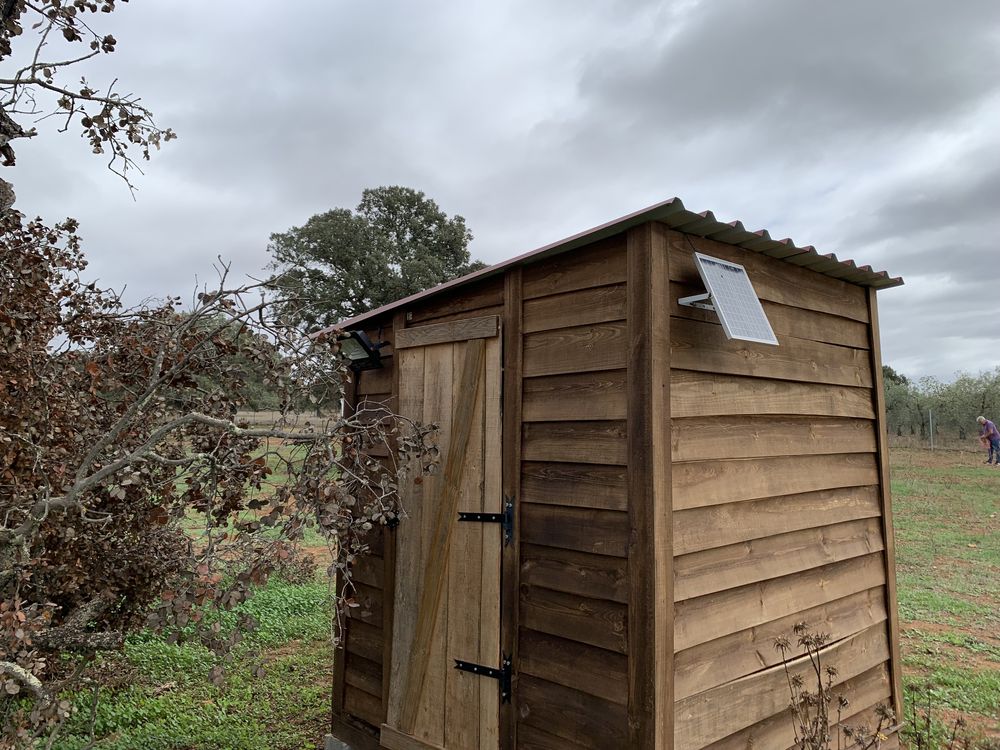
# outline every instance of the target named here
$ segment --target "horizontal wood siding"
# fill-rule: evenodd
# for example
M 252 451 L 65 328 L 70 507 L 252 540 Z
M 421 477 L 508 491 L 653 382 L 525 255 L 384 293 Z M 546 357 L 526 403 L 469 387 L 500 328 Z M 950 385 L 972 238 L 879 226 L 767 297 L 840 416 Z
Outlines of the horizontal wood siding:
M 522 386 L 519 497 L 520 570 L 515 704 L 518 748 L 619 748 L 627 737 L 628 662 L 626 553 L 629 541 L 626 464 L 626 276 L 624 236 L 522 268 Z
M 804 621 L 832 638 L 823 662 L 839 669 L 837 681 L 859 715 L 889 696 L 889 608 L 885 594 L 886 570 L 869 315 L 866 290 L 774 259 L 701 238 L 670 231 L 671 421 L 673 511 L 675 695 L 675 749 L 684 750 L 757 747 L 786 748 L 795 743 L 787 710 L 790 694 L 773 638 L 792 635 L 794 624 Z M 678 305 L 677 298 L 704 291 L 692 258 L 695 251 L 743 264 L 780 343 L 777 347 L 726 339 L 715 313 Z M 808 664 L 800 660 L 792 667 L 808 679 Z
M 350 609 L 344 623 L 343 646 L 335 651 L 334 686 L 334 732 L 346 721 L 367 725 L 374 733 L 384 719 L 385 665 L 389 645 L 385 637 L 386 625 L 391 617 L 392 555 L 386 544 L 392 533 L 376 528 L 368 541 L 370 553 L 362 556 L 352 565 L 351 580 L 354 586 L 353 597 L 358 606 Z M 365 330 L 372 341 L 386 343 L 381 350 L 383 367 L 354 374 L 355 383 L 346 401 L 346 408 L 362 410 L 368 401 L 394 409 L 394 337 L 392 321 L 388 320 Z M 373 456 L 387 459 L 387 451 L 371 451 Z M 341 580 L 337 586 L 344 587 L 345 583 Z

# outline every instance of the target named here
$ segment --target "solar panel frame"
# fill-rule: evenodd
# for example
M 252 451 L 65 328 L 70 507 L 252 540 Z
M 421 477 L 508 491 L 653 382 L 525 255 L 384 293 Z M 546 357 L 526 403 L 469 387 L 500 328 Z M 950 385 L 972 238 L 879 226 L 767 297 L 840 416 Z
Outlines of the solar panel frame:
M 777 346 L 779 343 L 745 269 L 742 265 L 696 252 L 694 256 L 695 263 L 727 338 Z

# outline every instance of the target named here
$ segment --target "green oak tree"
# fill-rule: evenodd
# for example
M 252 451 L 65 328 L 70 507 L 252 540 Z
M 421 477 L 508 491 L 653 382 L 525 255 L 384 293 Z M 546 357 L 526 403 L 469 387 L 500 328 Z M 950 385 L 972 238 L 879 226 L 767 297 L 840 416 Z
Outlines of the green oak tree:
M 337 208 L 311 217 L 304 225 L 271 235 L 268 250 L 272 257 L 268 268 L 276 274 L 271 284 L 285 297 L 297 300 L 285 307 L 286 318 L 308 329 L 329 325 L 483 267 L 481 262 L 471 261 L 467 247 L 472 235 L 461 216 L 448 217 L 434 201 L 419 191 L 399 185 L 364 190 L 356 210 Z

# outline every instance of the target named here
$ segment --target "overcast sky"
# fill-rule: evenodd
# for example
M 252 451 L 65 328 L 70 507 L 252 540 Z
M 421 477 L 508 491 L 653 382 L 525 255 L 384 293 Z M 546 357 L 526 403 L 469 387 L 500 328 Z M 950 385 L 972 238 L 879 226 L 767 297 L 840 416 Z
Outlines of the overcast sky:
M 670 3 L 626 0 L 389 1 L 288 0 L 280 4 L 229 0 L 135 0 L 97 21 L 118 38 L 118 51 L 86 71 L 91 85 L 118 78 L 120 90 L 140 92 L 159 120 L 180 134 L 139 175 L 137 202 L 74 132 L 58 135 L 52 122 L 41 123 L 42 137 L 18 143 L 18 166 L 3 175 L 16 184 L 19 210 L 54 220 L 68 214 L 80 219 L 92 273 L 108 286 L 128 286 L 129 299 L 190 293 L 196 279 L 210 280 L 216 255 L 231 260 L 238 273 L 261 274 L 268 237 L 331 207 L 355 207 L 364 188 L 397 183 L 423 190 L 450 214 L 463 214 L 474 234 L 473 255 L 489 263 L 502 260 L 675 195 L 691 210 L 712 210 L 719 216 L 904 276 L 906 286 L 879 293 L 884 361 L 904 373 L 950 379 L 957 370 L 980 371 L 1000 362 L 1000 3 L 927 0 L 678 0 Z

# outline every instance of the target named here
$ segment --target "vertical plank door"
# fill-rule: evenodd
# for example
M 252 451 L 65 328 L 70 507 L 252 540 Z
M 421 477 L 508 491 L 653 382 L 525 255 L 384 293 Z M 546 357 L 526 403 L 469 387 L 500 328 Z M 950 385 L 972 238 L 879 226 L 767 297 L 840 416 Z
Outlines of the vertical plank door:
M 403 492 L 404 517 L 397 531 L 392 660 L 386 721 L 381 728 L 381 745 L 392 750 L 496 750 L 499 745 L 499 681 L 454 668 L 456 659 L 495 668 L 500 666 L 499 608 L 502 529 L 498 523 L 458 522 L 459 512 L 501 513 L 502 507 L 500 478 L 501 414 L 501 350 L 497 324 L 470 326 L 457 322 L 407 329 L 397 334 L 400 413 L 414 420 L 438 425 L 437 440 L 441 458 L 439 470 Z

